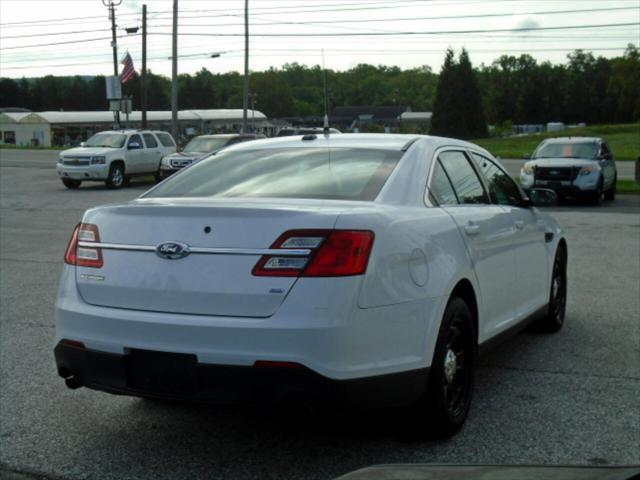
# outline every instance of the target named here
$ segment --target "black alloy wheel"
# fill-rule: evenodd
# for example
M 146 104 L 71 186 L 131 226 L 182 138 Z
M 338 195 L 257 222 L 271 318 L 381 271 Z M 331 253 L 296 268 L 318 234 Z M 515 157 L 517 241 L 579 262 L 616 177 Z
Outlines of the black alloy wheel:
M 62 178 L 62 182 L 66 188 L 71 189 L 77 189 L 81 186 L 81 181 L 79 180 L 70 179 L 66 178 Z
M 435 438 L 449 438 L 461 428 L 467 416 L 471 402 L 474 380 L 476 346 L 472 315 L 465 301 L 458 297 L 452 297 L 447 306 L 439 333 L 426 391 L 422 399 L 418 402 L 419 414 L 423 419 L 422 425 L 428 435 Z
M 567 292 L 567 257 L 565 247 L 559 246 L 555 256 L 553 267 L 547 315 L 538 322 L 538 326 L 544 331 L 552 333 L 560 330 L 564 324 L 566 310 Z

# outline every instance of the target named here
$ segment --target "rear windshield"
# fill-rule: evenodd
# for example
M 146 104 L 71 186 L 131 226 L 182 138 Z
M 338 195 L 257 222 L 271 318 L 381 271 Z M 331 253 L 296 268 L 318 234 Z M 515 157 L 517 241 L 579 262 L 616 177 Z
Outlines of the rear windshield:
M 357 200 L 369 201 L 374 200 L 402 155 L 401 151 L 344 148 L 328 150 L 317 148 L 290 148 L 234 151 L 225 151 L 196 164 L 160 185 L 144 196 L 149 198 L 158 197 L 266 197 Z
M 184 147 L 183 152 L 186 153 L 195 153 L 212 152 L 220 149 L 224 147 L 230 139 L 229 137 L 207 138 L 199 138 L 197 137 L 193 139 Z
M 548 143 L 540 146 L 533 155 L 533 158 L 568 158 L 591 159 L 595 159 L 597 155 L 597 145 L 593 142 L 583 142 L 579 143 L 573 142 L 569 142 L 565 143 Z

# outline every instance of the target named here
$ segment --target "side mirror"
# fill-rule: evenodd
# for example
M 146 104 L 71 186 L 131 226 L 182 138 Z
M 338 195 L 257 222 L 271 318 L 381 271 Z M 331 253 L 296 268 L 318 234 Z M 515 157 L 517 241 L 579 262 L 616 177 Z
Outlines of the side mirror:
M 128 145 L 128 150 L 140 149 L 142 148 L 140 144 L 141 143 L 135 142 L 130 142 Z
M 529 160 L 531 159 L 531 155 L 529 154 L 524 154 L 523 157 L 524 160 Z
M 550 189 L 538 188 L 534 188 L 528 191 L 529 197 L 529 202 L 531 206 L 537 206 L 544 207 L 555 206 L 559 204 L 558 197 L 556 192 Z
M 610 153 L 606 153 L 602 155 L 602 159 L 605 160 L 612 160 L 613 158 L 612 154 Z

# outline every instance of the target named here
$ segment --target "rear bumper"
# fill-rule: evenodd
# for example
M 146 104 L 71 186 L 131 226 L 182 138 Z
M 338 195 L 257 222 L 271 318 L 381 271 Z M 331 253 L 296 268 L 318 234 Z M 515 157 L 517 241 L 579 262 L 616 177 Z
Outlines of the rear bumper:
M 117 394 L 205 402 L 275 404 L 290 401 L 300 401 L 319 406 L 330 406 L 377 407 L 406 405 L 418 399 L 426 387 L 429 372 L 428 368 L 370 377 L 345 380 L 336 380 L 323 376 L 304 366 L 244 366 L 197 363 L 193 366 L 193 379 L 186 388 L 181 382 L 151 387 L 141 387 L 135 383 L 132 374 L 132 356 L 128 354 L 116 354 L 82 348 L 59 342 L 54 351 L 58 373 L 75 387 L 85 386 L 91 389 Z

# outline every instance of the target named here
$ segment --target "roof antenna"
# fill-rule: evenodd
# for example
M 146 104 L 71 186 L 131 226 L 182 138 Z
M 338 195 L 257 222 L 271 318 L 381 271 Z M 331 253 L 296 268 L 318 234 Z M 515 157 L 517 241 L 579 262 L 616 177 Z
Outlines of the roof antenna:
M 322 49 L 322 59 L 323 81 L 324 108 L 324 122 L 323 127 L 324 135 L 328 137 L 330 133 L 328 110 L 327 85 L 325 64 L 324 57 L 324 49 Z

